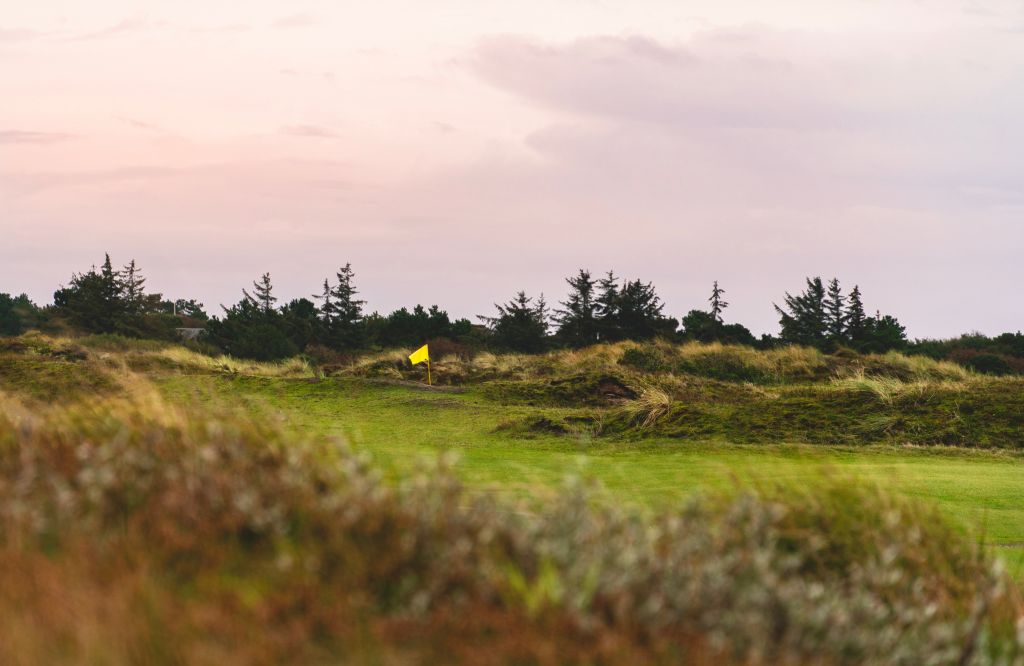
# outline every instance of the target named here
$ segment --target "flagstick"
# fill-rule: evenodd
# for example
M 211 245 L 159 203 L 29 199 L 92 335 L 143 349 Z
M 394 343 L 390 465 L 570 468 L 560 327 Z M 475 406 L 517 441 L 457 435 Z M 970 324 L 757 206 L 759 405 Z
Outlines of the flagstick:
M 432 386 L 431 371 L 431 366 L 429 357 L 429 355 L 427 359 L 428 373 L 428 386 Z

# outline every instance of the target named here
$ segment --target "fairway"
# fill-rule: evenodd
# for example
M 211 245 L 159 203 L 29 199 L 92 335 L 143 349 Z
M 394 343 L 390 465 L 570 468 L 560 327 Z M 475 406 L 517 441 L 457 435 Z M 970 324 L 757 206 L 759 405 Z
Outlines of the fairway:
M 812 483 L 824 476 L 856 477 L 937 504 L 944 512 L 1002 548 L 1012 571 L 1018 567 L 1015 547 L 1024 543 L 1024 509 L 1018 495 L 1024 484 L 1024 466 L 1018 453 L 933 447 L 779 445 L 737 445 L 727 442 L 648 439 L 639 442 L 582 434 L 512 433 L 501 425 L 531 415 L 572 416 L 578 409 L 494 404 L 470 387 L 463 392 L 429 391 L 410 386 L 352 379 L 311 380 L 220 376 L 163 376 L 155 379 L 169 397 L 178 400 L 225 401 L 265 415 L 279 415 L 289 427 L 303 434 L 340 436 L 369 455 L 394 477 L 410 472 L 425 457 L 434 457 L 438 451 L 457 451 L 459 474 L 469 488 L 498 494 L 542 498 L 553 494 L 572 475 L 599 480 L 610 500 L 657 508 L 703 489 L 726 489 L 739 484 L 780 481 Z

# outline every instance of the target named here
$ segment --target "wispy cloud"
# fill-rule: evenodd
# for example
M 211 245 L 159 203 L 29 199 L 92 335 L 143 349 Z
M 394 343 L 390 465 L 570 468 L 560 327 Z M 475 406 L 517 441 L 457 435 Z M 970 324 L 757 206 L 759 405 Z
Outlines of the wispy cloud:
M 147 16 L 137 16 L 124 19 L 115 24 L 96 30 L 76 34 L 67 38 L 68 41 L 88 41 L 119 37 L 143 31 L 166 26 L 165 23 L 151 21 Z
M 279 18 L 272 23 L 273 27 L 282 29 L 308 27 L 316 24 L 316 19 L 312 15 L 305 13 L 299 13 Z
M 75 135 L 66 133 L 33 131 L 15 130 L 0 130 L 0 144 L 45 144 L 58 143 L 75 138 Z
M 120 116 L 114 116 L 117 120 L 136 129 L 163 134 L 169 133 L 166 129 L 158 125 L 128 117 Z
M 339 134 L 329 128 L 315 125 L 301 124 L 303 125 L 293 125 L 282 127 L 280 131 L 283 134 L 296 137 L 315 138 L 329 138 L 327 139 L 339 138 Z
M 114 169 L 85 171 L 16 173 L 12 172 L 0 173 L 0 186 L 9 194 L 16 196 L 27 196 L 46 190 L 60 188 L 107 184 L 119 184 L 129 182 L 171 177 L 183 173 L 182 170 L 166 167 L 142 165 L 144 166 L 131 166 Z
M 26 41 L 42 36 L 40 32 L 28 29 L 12 29 L 0 28 L 0 43 L 4 43 Z

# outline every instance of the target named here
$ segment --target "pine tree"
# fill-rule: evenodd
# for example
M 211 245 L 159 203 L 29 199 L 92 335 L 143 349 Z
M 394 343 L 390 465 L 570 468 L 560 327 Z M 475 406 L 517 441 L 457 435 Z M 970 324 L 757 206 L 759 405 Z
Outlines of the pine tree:
M 543 325 L 543 329 L 545 336 L 549 330 L 550 312 L 543 291 L 539 296 L 536 303 L 535 310 L 536 317 Z
M 24 293 L 17 297 L 4 293 L 0 293 L 0 336 L 11 336 L 18 335 L 31 327 L 38 321 L 39 309 Z
M 866 315 L 859 286 L 855 285 L 848 298 L 845 312 L 846 338 L 854 349 L 861 349 L 867 340 L 869 329 L 869 321 Z
M 560 303 L 564 309 L 556 309 L 554 319 L 559 326 L 557 336 L 569 344 L 578 347 L 592 344 L 597 341 L 598 331 L 596 316 L 595 288 L 597 283 L 586 270 L 580 269 L 576 276 L 565 278 L 571 289 L 567 300 Z
M 346 263 L 336 274 L 337 285 L 331 289 L 331 295 L 334 299 L 333 310 L 338 321 L 345 325 L 355 325 L 362 319 L 362 307 L 366 302 L 355 298 L 358 292 L 354 285 L 355 275 L 350 263 Z
M 364 334 L 362 307 L 366 302 L 355 298 L 358 292 L 354 284 L 355 275 L 350 263 L 346 263 L 336 274 L 337 283 L 330 291 L 330 295 L 333 300 L 331 312 L 333 316 L 328 333 L 332 346 L 341 349 L 351 349 L 360 347 L 364 342 Z
M 824 303 L 826 316 L 826 326 L 831 344 L 840 344 L 847 341 L 846 327 L 847 319 L 845 308 L 845 299 L 842 294 L 840 284 L 837 278 L 833 278 L 830 282 Z
M 209 315 L 205 312 L 203 303 L 199 302 L 194 299 L 176 299 L 172 305 L 172 314 L 187 317 L 201 321 L 205 321 L 209 319 Z
M 254 281 L 253 285 L 255 296 L 251 295 L 243 289 L 244 298 L 251 304 L 255 306 L 265 315 L 269 315 L 275 312 L 274 304 L 279 300 L 271 294 L 273 288 L 269 273 L 264 273 L 259 281 Z
M 542 351 L 546 345 L 547 324 L 546 319 L 546 306 L 541 297 L 535 305 L 533 299 L 527 296 L 524 291 L 519 291 L 512 300 L 504 304 L 494 304 L 499 316 L 493 317 L 479 317 L 491 328 L 495 344 L 511 350 L 530 353 Z
M 133 315 L 141 314 L 145 308 L 145 293 L 144 286 L 147 278 L 143 277 L 133 258 L 129 264 L 124 267 L 120 274 L 122 293 L 126 311 Z
M 795 296 L 785 292 L 785 307 L 781 309 L 778 305 L 772 304 L 780 316 L 781 338 L 787 342 L 823 348 L 827 338 L 827 325 L 825 305 L 825 287 L 820 277 L 806 279 L 807 289 L 802 293 Z
M 333 321 L 335 309 L 333 300 L 332 291 L 329 281 L 326 277 L 323 283 L 321 294 L 312 296 L 317 300 L 321 301 L 321 305 L 318 309 L 320 319 L 325 323 L 329 325 Z
M 864 351 L 879 353 L 905 348 L 907 341 L 905 328 L 896 318 L 889 315 L 882 316 L 878 311 L 869 328 L 869 339 Z
M 662 314 L 663 306 L 651 283 L 644 283 L 638 279 L 624 282 L 618 296 L 617 322 L 619 326 L 619 333 L 623 338 L 636 340 L 653 338 L 660 333 L 667 332 L 670 322 L 674 333 L 675 321 L 664 318 Z
M 722 312 L 728 307 L 729 303 L 721 299 L 726 290 L 719 288 L 717 280 L 713 282 L 712 296 L 708 299 L 711 305 L 710 313 L 713 319 L 720 324 L 723 323 Z
M 118 272 L 113 269 L 109 254 L 105 254 L 105 260 L 100 271 L 104 308 L 103 318 L 108 321 L 111 331 L 115 327 L 117 322 L 126 309 L 126 304 L 123 298 L 123 285 Z
M 599 294 L 595 301 L 595 311 L 597 323 L 598 340 L 606 341 L 619 339 L 620 335 L 619 316 L 619 292 L 618 279 L 612 271 L 608 271 L 605 277 L 598 281 Z

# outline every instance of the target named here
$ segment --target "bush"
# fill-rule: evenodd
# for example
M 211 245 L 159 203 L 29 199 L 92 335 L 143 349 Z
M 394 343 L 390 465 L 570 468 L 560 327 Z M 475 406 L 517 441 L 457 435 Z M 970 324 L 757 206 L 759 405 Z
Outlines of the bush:
M 1024 374 L 1024 358 L 1017 358 L 997 353 L 967 349 L 956 349 L 949 354 L 949 360 L 982 374 L 999 375 Z
M 319 344 L 309 344 L 304 351 L 305 356 L 309 358 L 312 363 L 318 366 L 335 368 L 350 365 L 356 357 L 352 353 L 344 352 Z
M 629 347 L 624 352 L 618 363 L 644 372 L 662 372 L 666 370 L 668 366 L 656 349 L 649 347 Z
M 441 337 L 428 340 L 427 343 L 432 361 L 439 361 L 448 357 L 452 357 L 464 362 L 471 362 L 477 354 L 479 350 L 467 344 L 452 340 L 449 338 Z

